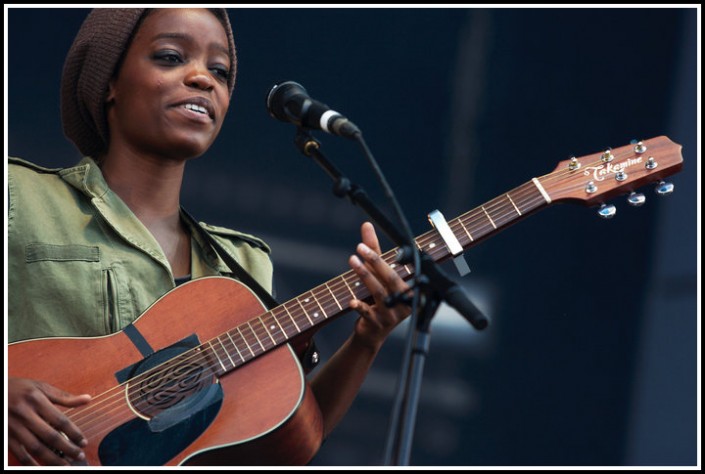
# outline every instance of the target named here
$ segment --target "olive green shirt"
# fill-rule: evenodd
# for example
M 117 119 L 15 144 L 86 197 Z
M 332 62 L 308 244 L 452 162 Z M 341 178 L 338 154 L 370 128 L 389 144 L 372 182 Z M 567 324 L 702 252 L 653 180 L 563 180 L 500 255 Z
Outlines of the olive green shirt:
M 122 329 L 136 319 L 156 300 L 176 286 L 170 266 L 158 242 L 127 206 L 108 186 L 99 167 L 87 156 L 77 166 L 51 170 L 16 158 L 9 158 L 8 173 L 9 209 L 8 216 L 8 341 L 12 342 L 31 338 L 57 336 L 96 336 L 109 334 Z M 272 272 L 269 247 L 261 240 L 250 235 L 200 222 L 200 226 L 215 238 L 226 250 L 264 289 L 271 292 Z M 214 275 L 234 276 L 209 244 L 192 229 L 192 278 Z

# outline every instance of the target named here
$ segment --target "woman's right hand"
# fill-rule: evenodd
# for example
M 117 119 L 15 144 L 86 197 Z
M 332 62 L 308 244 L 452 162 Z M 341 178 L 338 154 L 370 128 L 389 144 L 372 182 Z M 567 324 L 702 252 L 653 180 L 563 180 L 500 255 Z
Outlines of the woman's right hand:
M 43 382 L 34 380 L 10 377 L 8 381 L 8 448 L 20 463 L 26 465 L 67 465 L 73 462 L 82 463 L 85 458 L 82 448 L 87 445 L 87 441 L 76 425 L 54 405 L 74 407 L 90 402 L 90 394 L 73 395 Z

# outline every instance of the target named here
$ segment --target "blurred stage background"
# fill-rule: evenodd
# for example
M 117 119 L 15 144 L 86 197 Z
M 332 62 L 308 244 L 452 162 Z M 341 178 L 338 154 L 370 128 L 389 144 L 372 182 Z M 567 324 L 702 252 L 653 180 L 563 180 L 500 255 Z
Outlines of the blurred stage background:
M 347 116 L 360 127 L 417 235 L 429 230 L 426 214 L 439 208 L 449 220 L 535 177 L 552 171 L 559 161 L 663 134 L 683 145 L 684 169 L 672 178 L 675 194 L 658 199 L 648 186 L 646 205 L 632 209 L 622 196 L 611 201 L 619 208 L 614 220 L 601 220 L 591 208 L 560 204 L 535 215 L 465 253 L 473 273 L 461 278 L 452 273 L 493 322 L 487 330 L 478 332 L 445 307 L 432 323 L 430 354 L 424 371 L 411 464 L 444 466 L 699 465 L 699 368 L 698 247 L 699 100 L 698 63 L 699 8 L 520 9 L 516 8 L 234 8 L 230 10 L 238 52 L 238 77 L 229 115 L 212 150 L 189 165 L 182 202 L 198 219 L 259 235 L 272 244 L 278 300 L 285 301 L 347 270 L 346 260 L 358 241 L 363 212 L 332 194 L 329 176 L 293 146 L 295 127 L 268 117 L 264 96 L 277 81 L 299 81 L 311 95 Z M 6 152 L 51 167 L 71 165 L 80 158 L 60 130 L 59 83 L 64 56 L 87 11 L 83 9 L 6 9 L 8 68 Z M 407 327 L 397 329 L 380 355 L 348 416 L 322 447 L 312 466 L 381 465 Z M 315 132 L 329 158 L 380 204 L 384 196 L 356 143 Z M 315 335 L 324 360 L 350 333 L 356 315 L 347 314 Z

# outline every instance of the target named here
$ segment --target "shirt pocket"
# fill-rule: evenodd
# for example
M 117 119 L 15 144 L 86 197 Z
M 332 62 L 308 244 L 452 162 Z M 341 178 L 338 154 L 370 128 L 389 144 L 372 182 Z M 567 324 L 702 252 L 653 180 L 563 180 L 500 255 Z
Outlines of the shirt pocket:
M 124 303 L 118 284 L 119 279 L 113 266 L 101 261 L 101 252 L 99 246 L 32 243 L 25 246 L 25 259 L 28 276 L 28 287 L 24 291 L 29 293 L 35 322 L 46 331 L 65 336 L 96 336 L 108 334 L 120 328 L 120 308 Z

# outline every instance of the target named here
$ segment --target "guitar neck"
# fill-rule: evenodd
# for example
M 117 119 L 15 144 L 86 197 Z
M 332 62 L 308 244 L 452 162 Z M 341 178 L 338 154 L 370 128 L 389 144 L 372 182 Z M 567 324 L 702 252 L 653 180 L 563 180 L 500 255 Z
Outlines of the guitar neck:
M 441 232 L 435 228 L 416 238 L 416 246 L 437 262 L 447 260 L 462 249 L 467 249 L 523 218 L 555 202 L 567 201 L 595 205 L 618 194 L 629 192 L 642 185 L 656 182 L 682 169 L 681 147 L 664 135 L 639 142 L 560 162 L 553 172 L 527 182 L 448 222 L 446 229 L 442 222 L 434 221 L 434 225 L 441 224 Z M 229 331 L 209 343 L 220 367 L 225 372 L 326 322 L 350 310 L 349 302 L 353 299 L 366 300 L 371 294 L 351 270 Z M 381 256 L 405 281 L 413 277 L 414 269 L 409 265 L 401 265 L 396 262 L 399 249 L 392 249 Z M 657 190 L 661 194 L 669 193 L 673 186 L 664 186 Z M 644 199 L 635 199 L 636 206 Z
M 294 338 L 350 310 L 351 299 L 365 300 L 371 296 L 367 288 L 351 270 L 330 280 L 219 336 L 208 343 L 217 361 L 216 372 L 225 373 L 270 350 L 288 342 Z M 469 248 L 520 219 L 550 204 L 550 199 L 537 178 L 526 183 L 448 222 L 448 226 L 463 249 Z M 433 229 L 416 238 L 417 247 L 432 257 L 434 261 L 441 262 L 451 257 L 451 252 L 439 232 Z M 382 258 L 393 268 L 402 279 L 407 280 L 413 276 L 415 270 L 409 265 L 400 265 L 396 263 L 398 248 L 383 253 Z

